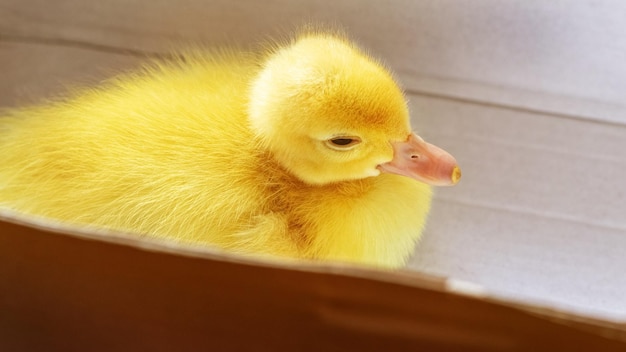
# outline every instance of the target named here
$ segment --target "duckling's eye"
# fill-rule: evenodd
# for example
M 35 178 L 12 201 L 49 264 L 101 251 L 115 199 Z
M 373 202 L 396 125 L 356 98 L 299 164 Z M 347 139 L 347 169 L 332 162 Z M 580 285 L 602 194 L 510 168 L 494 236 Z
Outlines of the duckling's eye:
M 336 145 L 339 146 L 345 146 L 350 144 L 354 142 L 354 140 L 353 139 L 345 138 L 338 138 L 336 139 L 332 139 L 331 142 Z
M 334 149 L 341 150 L 345 150 L 350 149 L 355 146 L 361 142 L 360 138 L 356 137 L 352 137 L 340 136 L 342 137 L 337 137 L 327 140 L 326 142 L 328 146 Z

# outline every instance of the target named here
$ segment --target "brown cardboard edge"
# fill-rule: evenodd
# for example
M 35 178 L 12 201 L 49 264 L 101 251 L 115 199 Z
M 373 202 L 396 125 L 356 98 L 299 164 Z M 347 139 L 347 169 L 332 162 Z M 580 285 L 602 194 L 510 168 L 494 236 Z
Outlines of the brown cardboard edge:
M 415 292 L 416 298 L 423 292 L 440 296 L 453 297 L 464 300 L 468 306 L 478 304 L 495 309 L 506 309 L 513 319 L 534 319 L 538 322 L 556 324 L 567 328 L 570 333 L 577 333 L 592 339 L 599 338 L 615 342 L 626 348 L 626 324 L 588 317 L 549 307 L 501 299 L 479 290 L 461 290 L 448 279 L 406 271 L 391 272 L 341 264 L 319 264 L 308 262 L 273 260 L 272 259 L 243 257 L 226 253 L 213 249 L 187 247 L 169 242 L 147 239 L 139 239 L 130 235 L 86 228 L 73 228 L 41 219 L 30 218 L 19 214 L 0 211 L 0 229 L 10 226 L 17 227 L 35 236 L 59 236 L 81 241 L 92 241 L 105 246 L 120 246 L 167 256 L 179 256 L 193 258 L 203 261 L 219 262 L 240 267 L 245 272 L 257 268 L 269 269 L 279 275 L 286 274 L 305 277 L 309 274 L 331 278 L 335 280 L 352 280 L 365 281 L 372 287 L 387 287 L 391 285 Z M 0 231 L 0 237 L 13 235 Z
M 460 295 L 474 297 L 499 304 L 515 307 L 543 317 L 550 318 L 557 322 L 563 319 L 572 322 L 579 322 L 590 326 L 616 328 L 623 333 L 623 338 L 626 342 L 626 321 L 612 321 L 569 312 L 551 307 L 547 305 L 531 304 L 511 299 L 504 299 L 492 296 L 480 286 L 465 282 L 459 287 L 459 280 L 407 270 L 388 270 L 338 262 L 332 263 L 282 258 L 260 257 L 234 254 L 215 247 L 198 247 L 161 239 L 148 237 L 142 238 L 135 235 L 111 230 L 88 227 L 71 226 L 43 218 L 34 217 L 0 209 L 0 222 L 6 222 L 36 229 L 42 232 L 52 233 L 85 239 L 127 246 L 148 251 L 228 262 L 237 264 L 258 266 L 324 274 L 357 277 L 390 283 L 449 292 Z

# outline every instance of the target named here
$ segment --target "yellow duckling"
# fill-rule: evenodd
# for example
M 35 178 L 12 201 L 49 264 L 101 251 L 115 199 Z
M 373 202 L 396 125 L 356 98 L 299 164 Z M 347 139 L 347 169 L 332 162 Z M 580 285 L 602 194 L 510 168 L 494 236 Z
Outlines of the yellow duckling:
M 421 233 L 431 203 L 431 185 L 456 184 L 461 174 L 453 157 L 412 133 L 405 97 L 388 71 L 339 35 L 323 33 L 306 33 L 265 56 L 233 52 L 216 54 L 197 51 L 185 54 L 184 58 L 152 64 L 139 73 L 121 76 L 96 89 L 78 92 L 65 99 L 39 106 L 10 111 L 0 118 L 0 206 L 23 213 L 47 217 L 76 224 L 91 225 L 196 244 L 212 244 L 235 252 L 364 263 L 385 267 L 399 267 L 405 263 Z

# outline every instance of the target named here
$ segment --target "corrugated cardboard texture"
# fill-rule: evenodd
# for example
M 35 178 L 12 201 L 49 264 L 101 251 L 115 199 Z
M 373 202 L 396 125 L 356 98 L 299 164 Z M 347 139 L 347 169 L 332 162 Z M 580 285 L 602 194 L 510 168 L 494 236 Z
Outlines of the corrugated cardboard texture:
M 413 122 L 422 135 L 455 154 L 463 167 L 464 179 L 458 187 L 438 190 L 427 232 L 410 265 L 411 269 L 475 282 L 494 293 L 537 301 L 584 313 L 626 321 L 626 275 L 626 183 L 622 182 L 626 164 L 626 5 L 620 1 L 514 1 L 482 0 L 469 3 L 453 1 L 367 1 L 345 0 L 331 2 L 274 0 L 270 2 L 181 0 L 153 2 L 116 0 L 98 3 L 75 0 L 46 1 L 40 0 L 0 0 L 0 106 L 16 106 L 62 91 L 65 85 L 94 83 L 122 69 L 134 67 L 143 55 L 163 53 L 178 43 L 191 41 L 214 45 L 232 42 L 248 45 L 273 34 L 282 33 L 306 21 L 332 22 L 344 27 L 358 41 L 389 63 L 405 86 L 413 114 Z

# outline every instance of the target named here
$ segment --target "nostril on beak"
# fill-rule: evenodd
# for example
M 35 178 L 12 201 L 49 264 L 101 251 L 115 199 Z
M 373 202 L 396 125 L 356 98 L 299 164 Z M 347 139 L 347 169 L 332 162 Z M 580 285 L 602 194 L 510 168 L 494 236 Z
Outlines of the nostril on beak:
M 420 156 L 415 154 L 413 154 L 412 156 L 411 154 L 411 159 L 419 159 Z

